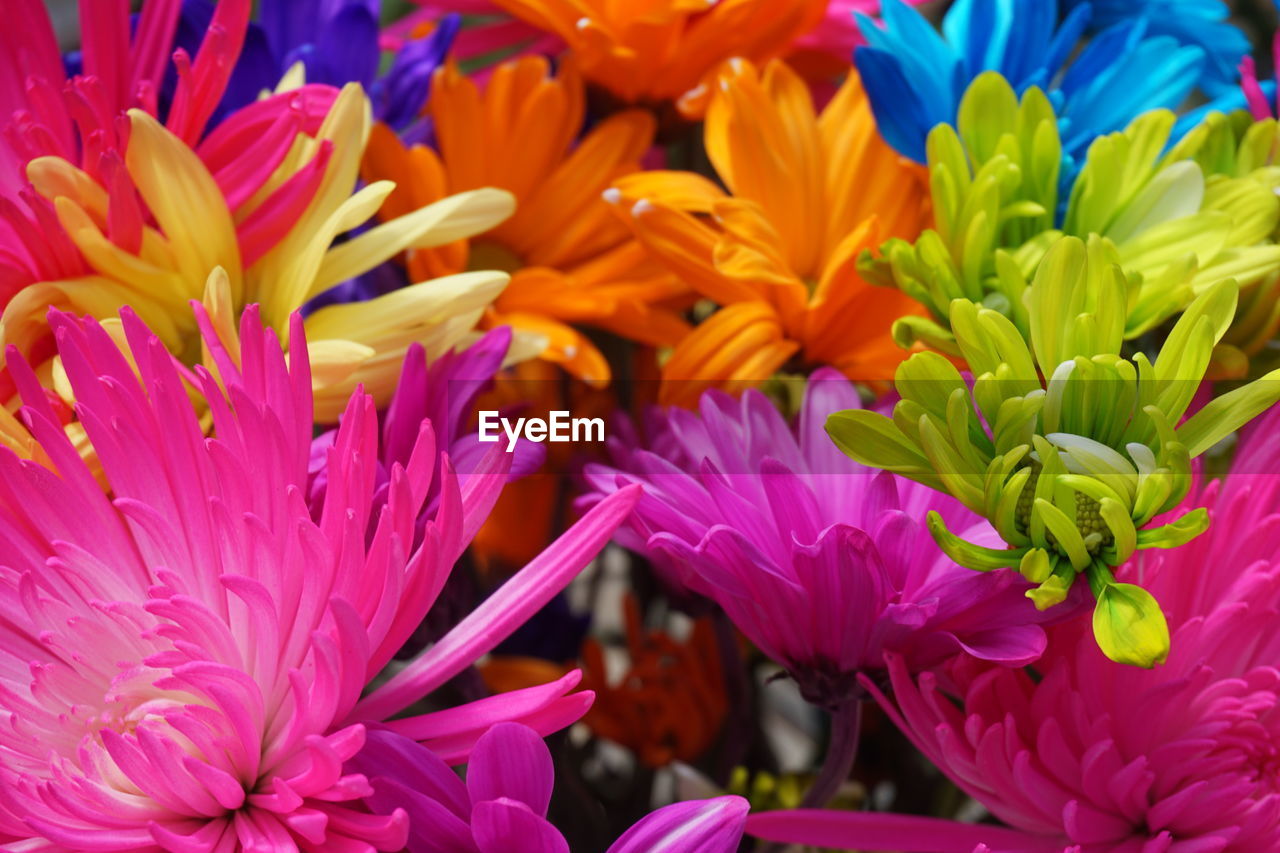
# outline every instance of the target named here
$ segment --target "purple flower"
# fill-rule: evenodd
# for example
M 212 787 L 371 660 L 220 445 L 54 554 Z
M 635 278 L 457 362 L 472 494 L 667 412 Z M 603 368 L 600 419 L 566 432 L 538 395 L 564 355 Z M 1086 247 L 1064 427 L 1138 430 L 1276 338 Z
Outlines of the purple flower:
M 401 132 L 411 128 L 429 95 L 431 75 L 442 63 L 459 29 L 459 15 L 445 15 L 430 35 L 403 43 L 385 74 L 378 74 L 381 51 L 379 27 L 380 0 L 261 0 L 257 20 L 250 23 L 243 49 L 214 122 L 226 113 L 256 101 L 263 90 L 274 90 L 284 74 L 298 62 L 304 65 L 307 82 L 338 86 L 357 81 L 369 92 L 375 117 Z M 215 5 L 207 0 L 183 0 L 175 44 L 191 51 L 208 28 Z
M 394 814 L 399 809 L 409 816 L 408 853 L 504 853 L 517 850 L 527 853 L 569 853 L 567 841 L 546 818 L 554 784 L 553 762 L 546 745 L 533 729 L 518 723 L 498 723 L 476 741 L 464 781 L 440 758 L 414 741 L 388 731 L 370 731 L 364 750 L 346 769 L 367 775 L 374 792 L 365 802 L 375 814 Z M 658 810 L 633 825 L 609 848 L 608 853 L 727 853 L 738 849 L 749 805 L 743 798 L 728 796 L 707 800 L 677 803 Z
M 934 667 L 959 652 L 1008 665 L 1022 665 L 1039 657 L 1046 642 L 1040 616 L 1024 597 L 1027 584 L 1013 572 L 978 573 L 956 566 L 939 551 L 922 523 L 928 510 L 940 511 L 950 527 L 997 544 L 995 532 L 953 500 L 903 478 L 861 467 L 838 451 L 822 429 L 827 413 L 861 406 L 855 387 L 833 370 L 821 370 L 811 378 L 795 431 L 761 392 L 749 391 L 738 400 L 716 391 L 704 393 L 698 413 L 678 409 L 649 413 L 653 450 L 615 439 L 611 446 L 613 465 L 590 465 L 584 475 L 594 491 L 583 500 L 590 505 L 630 483 L 642 483 L 645 491 L 628 522 L 614 535 L 618 542 L 651 558 L 668 581 L 717 601 L 739 628 L 770 657 L 787 668 L 811 702 L 833 708 L 858 695 L 857 674 L 883 670 L 886 650 L 905 656 L 914 671 Z

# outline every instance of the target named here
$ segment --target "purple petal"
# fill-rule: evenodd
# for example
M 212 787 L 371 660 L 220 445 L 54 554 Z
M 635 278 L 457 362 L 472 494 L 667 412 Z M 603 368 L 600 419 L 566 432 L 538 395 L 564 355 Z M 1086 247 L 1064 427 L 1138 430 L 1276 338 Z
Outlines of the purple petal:
M 380 779 L 386 779 L 411 788 L 421 796 L 438 803 L 460 819 L 465 820 L 469 815 L 471 802 L 465 785 L 451 768 L 431 751 L 410 739 L 390 731 L 373 729 L 367 732 L 365 746 L 348 765 L 349 770 L 362 773 L 375 783 Z
M 318 68 L 309 63 L 308 71 L 314 82 L 326 83 L 339 87 L 349 82 L 357 82 L 367 89 L 376 75 L 380 56 L 378 41 L 378 18 L 362 5 L 344 5 L 325 25 L 318 34 L 315 52 Z
M 801 449 L 810 471 L 817 474 L 833 473 L 862 469 L 839 450 L 826 432 L 825 425 L 828 416 L 837 411 L 864 408 L 854 385 L 840 373 L 832 368 L 821 368 L 813 373 L 807 384 L 800 414 L 798 434 Z
M 381 778 L 372 780 L 374 795 L 365 798 L 364 802 L 374 814 L 390 814 L 397 808 L 404 810 L 409 817 L 409 835 L 405 849 L 414 853 L 457 853 L 471 849 L 472 833 L 468 822 L 456 816 L 440 803 L 396 780 Z
M 732 853 L 737 850 L 744 831 L 749 805 L 745 799 L 735 796 L 725 796 L 714 799 L 676 803 L 657 810 L 639 821 L 629 829 L 608 849 L 607 853 Z
M 536 814 L 545 817 L 554 785 L 554 771 L 550 753 L 543 739 L 529 727 L 516 723 L 500 723 L 492 728 L 478 740 L 467 768 L 466 785 L 473 803 L 508 798 L 521 802 Z
M 523 803 L 513 800 L 501 799 L 477 804 L 472 815 L 472 832 L 477 847 L 481 853 L 510 853 L 517 850 L 523 853 L 569 853 L 568 844 L 558 830 L 544 818 L 534 813 Z

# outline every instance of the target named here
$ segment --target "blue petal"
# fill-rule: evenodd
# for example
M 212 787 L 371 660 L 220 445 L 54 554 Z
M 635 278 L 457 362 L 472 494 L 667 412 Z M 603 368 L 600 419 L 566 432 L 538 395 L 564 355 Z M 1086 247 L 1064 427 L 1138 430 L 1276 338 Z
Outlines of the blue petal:
M 1068 15 L 1047 49 L 1044 64 L 1050 79 L 1066 64 L 1068 58 L 1075 48 L 1091 19 L 1092 9 L 1088 2 L 1080 2 Z
M 1174 140 L 1179 139 L 1204 120 L 1207 115 L 1212 112 L 1230 113 L 1242 109 L 1247 109 L 1248 105 L 1242 90 L 1236 88 L 1180 116 L 1175 124 L 1172 136 Z M 1276 82 L 1272 80 L 1260 81 L 1260 86 L 1268 103 L 1273 103 L 1276 92 Z
M 901 154 L 921 163 L 926 162 L 925 137 L 932 126 L 916 92 L 903 74 L 895 57 L 879 49 L 861 46 L 855 52 L 855 61 L 875 117 L 880 134 L 888 144 Z

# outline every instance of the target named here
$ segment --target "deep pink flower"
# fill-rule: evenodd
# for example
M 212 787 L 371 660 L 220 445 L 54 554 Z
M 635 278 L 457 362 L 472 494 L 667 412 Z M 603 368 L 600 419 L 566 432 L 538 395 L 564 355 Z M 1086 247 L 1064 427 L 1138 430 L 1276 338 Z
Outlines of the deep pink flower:
M 749 831 L 762 837 L 838 848 L 969 853 L 980 843 L 994 853 L 1249 853 L 1280 850 L 1280 636 L 1275 629 L 1280 612 L 1280 411 L 1258 423 L 1243 445 L 1226 480 L 1214 482 L 1187 503 L 1210 508 L 1210 531 L 1174 552 L 1145 551 L 1120 573 L 1137 578 L 1160 599 L 1174 636 L 1168 663 L 1147 672 L 1109 662 L 1097 649 L 1082 619 L 1052 629 L 1049 649 L 1030 673 L 968 662 L 951 667 L 952 686 L 944 687 L 932 673 L 913 678 L 901 658 L 891 661 L 892 699 L 877 697 L 910 739 L 960 787 L 1011 828 L 965 825 L 943 820 L 883 814 L 796 811 L 763 814 L 749 821 Z
M 836 449 L 822 427 L 829 412 L 861 406 L 855 387 L 835 371 L 824 368 L 810 379 L 796 429 L 792 429 L 763 394 L 750 390 L 738 400 L 720 392 L 705 392 L 698 413 L 677 409 L 650 414 L 651 449 L 612 440 L 613 465 L 589 465 L 585 476 L 595 492 L 585 500 L 588 504 L 631 483 L 642 483 L 646 490 L 629 521 L 617 534 L 618 542 L 651 558 L 670 582 L 715 600 L 754 643 L 793 674 L 809 701 L 831 706 L 855 694 L 857 673 L 882 669 L 885 650 L 905 654 L 913 670 L 934 666 L 961 651 L 1005 664 L 1022 664 L 1038 658 L 1045 641 L 1036 610 L 1024 597 L 1026 585 L 1014 572 L 975 573 L 945 559 L 922 524 L 928 510 L 936 509 L 967 536 L 996 536 L 981 520 L 949 498 L 899 477 L 860 466 Z
M 855 19 L 855 14 L 878 15 L 880 11 L 880 0 L 830 0 L 822 23 L 812 31 L 797 41 L 796 48 L 816 50 L 831 54 L 846 62 L 851 62 L 853 49 L 865 43 Z M 925 0 L 906 0 L 914 6 Z
M 422 423 L 406 463 L 391 466 L 385 506 L 371 519 L 378 460 L 378 419 L 369 395 L 353 394 L 328 457 L 328 485 L 317 517 L 304 500 L 313 427 L 311 381 L 300 317 L 291 319 L 288 365 L 279 342 L 248 309 L 242 322 L 239 366 L 221 344 L 202 308 L 195 306 L 218 375 L 183 368 L 128 309 L 121 316 L 135 370 L 102 326 L 54 312 L 50 319 L 81 418 L 111 488 L 107 497 L 67 438 L 33 372 L 11 348 L 8 355 L 30 428 L 52 459 L 53 471 L 0 448 L 0 842 L 21 850 L 334 851 L 399 850 L 410 828 L 404 811 L 373 816 L 362 803 L 373 791 L 365 777 L 343 769 L 363 748 L 369 723 L 423 744 L 445 762 L 465 762 L 476 740 L 497 721 L 518 720 L 545 734 L 578 719 L 590 702 L 590 693 L 567 694 L 578 677 L 386 723 L 477 659 L 545 603 L 595 554 L 636 499 L 633 491 L 601 506 L 509 581 L 442 639 L 366 690 L 422 619 L 506 479 L 502 454 L 461 486 L 446 454 L 437 453 L 430 422 Z M 418 509 L 439 477 L 439 505 L 413 548 Z M 198 389 L 214 425 L 206 438 L 187 388 Z
M 366 800 L 374 811 L 383 815 L 402 810 L 411 818 L 407 853 L 570 853 L 563 835 L 545 818 L 555 782 L 551 755 L 540 735 L 519 723 L 499 723 L 477 741 L 468 765 L 465 782 L 427 749 L 405 738 L 375 729 L 368 734 L 368 745 L 353 764 L 368 778 L 374 792 Z M 749 805 L 740 797 L 728 796 L 707 800 L 677 803 L 657 810 L 636 823 L 608 848 L 607 853 L 732 853 L 738 849 Z
M 70 279 L 88 272 L 80 253 L 63 232 L 51 202 L 37 194 L 27 182 L 27 164 L 42 156 L 59 157 L 77 165 L 108 192 L 108 238 L 127 244 L 140 239 L 147 217 L 123 162 L 129 124 L 125 111 L 136 107 L 155 117 L 161 114 L 160 89 L 166 73 L 176 73 L 177 83 L 164 115 L 164 126 L 200 154 L 234 213 L 253 198 L 282 163 L 298 133 L 316 134 L 338 91 L 330 86 L 310 85 L 264 99 L 233 114 L 206 137 L 206 127 L 220 101 L 242 49 L 251 9 L 251 0 L 221 0 L 195 58 L 172 46 L 182 0 L 146 0 L 131 33 L 128 0 L 81 0 L 79 17 L 84 72 L 68 78 L 47 12 L 41 0 L 14 0 L 5 4 L 6 23 L 0 30 L 0 249 L 0 308 L 23 286 L 36 281 Z M 276 187 L 263 205 L 276 210 L 294 210 L 317 189 L 310 177 Z M 323 171 L 329 152 L 323 152 L 312 171 Z
M 1260 121 L 1274 117 L 1280 113 L 1268 100 L 1258 79 L 1256 65 L 1252 57 L 1247 55 L 1242 58 L 1238 68 L 1241 76 L 1240 83 L 1248 107 L 1255 120 Z M 1273 67 L 1280 69 L 1280 32 L 1272 38 Z

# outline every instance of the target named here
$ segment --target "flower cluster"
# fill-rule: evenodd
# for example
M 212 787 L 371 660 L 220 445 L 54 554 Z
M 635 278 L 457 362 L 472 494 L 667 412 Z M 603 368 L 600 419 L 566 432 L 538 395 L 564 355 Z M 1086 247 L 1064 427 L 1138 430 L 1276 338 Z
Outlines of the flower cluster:
M 0 34 L 0 850 L 207 853 L 765 852 L 781 844 L 944 853 L 1256 853 L 1280 843 L 1280 180 L 1276 58 L 1252 43 L 1275 19 L 1226 0 L 9 0 Z

